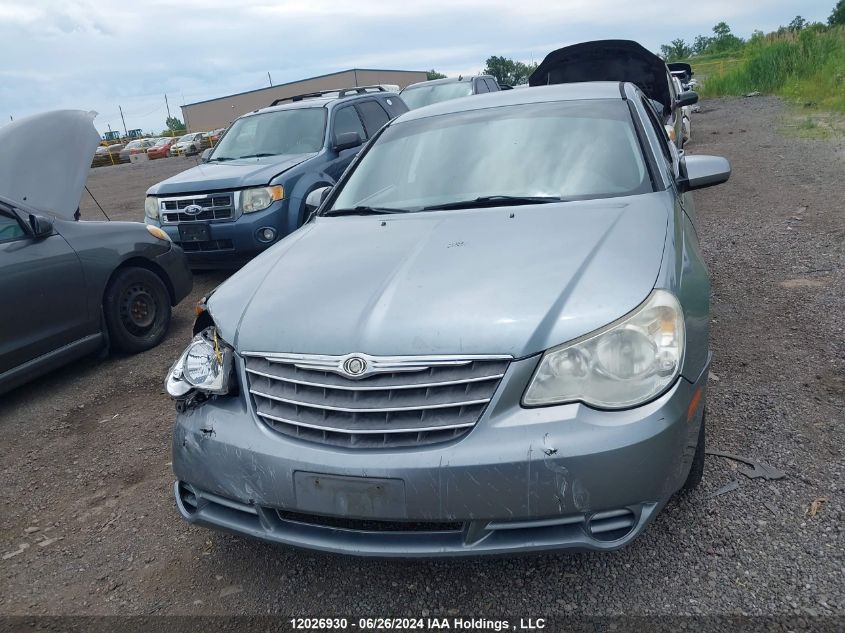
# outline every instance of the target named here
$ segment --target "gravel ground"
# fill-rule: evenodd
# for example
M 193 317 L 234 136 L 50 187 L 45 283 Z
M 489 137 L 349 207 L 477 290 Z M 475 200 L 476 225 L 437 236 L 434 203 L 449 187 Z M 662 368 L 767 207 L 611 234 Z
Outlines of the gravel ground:
M 713 277 L 713 364 L 708 406 L 708 446 L 756 458 L 788 472 L 781 481 L 748 480 L 725 458 L 708 457 L 704 483 L 695 493 L 674 499 L 640 539 L 623 551 L 607 554 L 561 554 L 490 560 L 422 561 L 367 561 L 291 550 L 189 526 L 178 518 L 171 496 L 169 441 L 174 409 L 162 391 L 163 375 L 188 339 L 194 300 L 223 279 L 222 273 L 196 276 L 194 295 L 177 307 L 170 335 L 160 347 L 142 355 L 81 361 L 2 398 L 0 405 L 0 505 L 0 614 L 191 614 L 382 615 L 513 614 L 788 614 L 845 616 L 845 523 L 843 517 L 845 423 L 845 232 L 843 163 L 845 150 L 841 141 L 795 139 L 779 132 L 788 114 L 776 99 L 708 101 L 694 121 L 692 153 L 719 153 L 732 159 L 735 174 L 728 185 L 696 194 L 701 223 L 701 240 Z M 113 218 L 140 220 L 145 187 L 190 163 L 179 158 L 93 170 L 88 186 Z M 88 199 L 82 208 L 85 218 L 99 213 Z M 738 488 L 715 497 L 716 491 L 736 480 Z

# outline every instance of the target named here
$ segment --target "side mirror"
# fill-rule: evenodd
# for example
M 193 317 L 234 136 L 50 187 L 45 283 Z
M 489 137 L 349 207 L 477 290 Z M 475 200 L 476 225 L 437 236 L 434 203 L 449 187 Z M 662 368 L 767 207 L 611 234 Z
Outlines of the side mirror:
M 675 102 L 675 109 L 683 107 L 691 106 L 699 102 L 699 97 L 698 93 L 691 91 L 682 92 L 678 97 Z
M 728 181 L 731 174 L 731 166 L 728 160 L 718 156 L 696 155 L 686 155 L 681 163 L 681 177 L 678 181 L 678 187 L 683 192 L 695 190 L 718 185 Z
M 305 206 L 306 213 L 311 214 L 321 205 L 333 188 L 329 186 L 324 187 L 318 188 L 309 193 L 306 197 Z
M 32 214 L 28 214 L 28 222 L 33 238 L 40 239 L 52 235 L 54 228 L 52 220 L 43 216 Z
M 363 140 L 358 132 L 347 132 L 335 136 L 334 141 L 333 150 L 337 152 L 356 147 L 362 145 Z
M 202 153 L 200 158 L 201 162 L 208 162 L 210 158 L 211 154 L 213 150 L 212 148 L 206 148 Z

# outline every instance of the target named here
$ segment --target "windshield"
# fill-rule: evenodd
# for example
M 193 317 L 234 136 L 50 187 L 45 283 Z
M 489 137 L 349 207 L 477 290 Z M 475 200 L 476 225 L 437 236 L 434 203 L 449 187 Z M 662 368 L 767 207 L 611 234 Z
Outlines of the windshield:
M 326 110 L 322 106 L 271 111 L 261 114 L 252 115 L 236 120 L 220 141 L 210 159 L 214 161 L 263 156 L 310 153 L 319 151 L 323 144 L 326 116 Z
M 136 141 L 132 141 L 125 146 L 125 149 L 130 149 L 138 147 L 141 145 L 141 141 L 137 140 Z
M 423 118 L 389 126 L 360 161 L 333 202 L 331 209 L 352 209 L 363 206 L 405 210 L 421 210 L 427 207 L 501 196 L 571 200 L 624 196 L 651 191 L 650 181 L 627 106 L 621 99 L 559 102 L 498 107 Z
M 160 138 L 155 144 L 156 147 L 160 147 L 165 145 L 171 142 L 171 139 L 167 138 Z
M 472 93 L 472 85 L 471 81 L 465 81 L 463 82 L 458 82 L 423 85 L 407 88 L 401 92 L 401 97 L 410 110 L 440 102 L 471 95 Z
M 193 134 L 187 134 L 185 135 L 184 135 L 178 139 L 178 142 L 187 142 L 193 140 Z

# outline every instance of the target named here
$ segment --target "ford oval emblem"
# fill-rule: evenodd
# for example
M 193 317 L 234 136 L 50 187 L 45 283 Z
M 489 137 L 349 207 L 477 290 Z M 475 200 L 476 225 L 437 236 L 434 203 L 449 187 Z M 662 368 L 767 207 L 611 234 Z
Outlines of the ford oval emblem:
M 184 213 L 194 216 L 200 214 L 204 210 L 201 206 L 194 204 L 188 206 L 183 209 Z
M 345 360 L 342 367 L 343 371 L 350 376 L 355 377 L 362 376 L 367 370 L 367 363 L 365 359 L 358 356 L 352 356 Z

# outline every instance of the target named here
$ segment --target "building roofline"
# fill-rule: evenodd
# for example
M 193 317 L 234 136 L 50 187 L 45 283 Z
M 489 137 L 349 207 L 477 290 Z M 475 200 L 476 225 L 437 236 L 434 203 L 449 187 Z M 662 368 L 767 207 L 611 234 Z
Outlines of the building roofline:
M 307 81 L 315 80 L 348 73 L 353 72 L 392 72 L 415 73 L 425 73 L 428 71 L 420 70 L 386 69 L 358 68 L 352 68 L 344 70 L 305 78 L 280 84 L 241 92 L 185 104 L 179 106 L 183 108 L 211 102 L 244 95 L 262 92 Z

